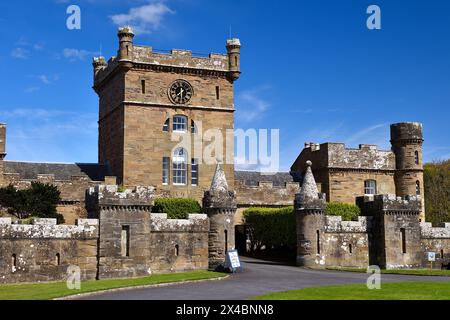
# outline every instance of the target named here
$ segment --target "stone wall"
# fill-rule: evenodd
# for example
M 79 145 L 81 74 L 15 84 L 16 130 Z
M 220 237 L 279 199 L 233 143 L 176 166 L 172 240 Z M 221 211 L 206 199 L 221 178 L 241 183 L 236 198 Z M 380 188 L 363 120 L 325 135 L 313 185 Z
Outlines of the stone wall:
M 442 265 L 447 266 L 450 264 L 450 223 L 446 223 L 444 227 L 437 228 L 433 228 L 431 223 L 421 223 L 421 242 L 423 254 L 423 258 L 422 263 L 425 268 L 431 265 L 427 258 L 427 252 L 432 252 L 436 253 L 436 262 L 434 263 L 434 267 L 438 268 L 442 266 Z
M 67 270 L 69 266 L 74 265 L 80 267 L 82 280 L 91 280 L 96 278 L 97 264 L 98 220 L 78 220 L 77 225 L 70 226 L 66 225 L 56 225 L 56 219 L 36 219 L 33 225 L 13 225 L 10 218 L 0 218 L 0 283 L 55 281 L 67 279 Z
M 342 217 L 337 217 L 327 216 L 325 222 L 325 231 L 322 235 L 323 256 L 321 260 L 325 266 L 342 267 L 367 267 L 369 264 L 369 236 L 371 221 L 371 217 L 360 217 L 358 221 L 342 221 Z

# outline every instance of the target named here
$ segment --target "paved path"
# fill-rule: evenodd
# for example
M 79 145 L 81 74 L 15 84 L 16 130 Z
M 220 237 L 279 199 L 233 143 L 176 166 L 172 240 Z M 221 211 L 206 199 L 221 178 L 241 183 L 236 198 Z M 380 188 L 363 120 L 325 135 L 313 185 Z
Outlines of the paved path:
M 245 300 L 255 296 L 275 292 L 328 285 L 366 283 L 368 274 L 332 271 L 317 271 L 282 265 L 264 261 L 244 258 L 244 272 L 234 275 L 227 279 L 219 281 L 211 281 L 187 284 L 179 284 L 162 287 L 142 289 L 138 289 L 100 294 L 86 298 L 88 300 Z M 382 275 L 382 281 L 390 282 L 411 281 L 450 281 L 450 277 L 409 276 L 401 275 Z

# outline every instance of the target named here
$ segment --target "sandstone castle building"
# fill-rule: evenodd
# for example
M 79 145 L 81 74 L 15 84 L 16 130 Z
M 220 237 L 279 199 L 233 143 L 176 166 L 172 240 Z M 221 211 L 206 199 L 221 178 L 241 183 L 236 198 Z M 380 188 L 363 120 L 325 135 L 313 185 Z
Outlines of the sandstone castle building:
M 307 144 L 289 171 L 267 176 L 254 172 L 236 171 L 232 162 L 219 156 L 210 163 L 201 160 L 207 146 L 198 143 L 209 129 L 225 132 L 234 130 L 234 85 L 241 75 L 240 61 L 241 45 L 239 39 L 229 39 L 226 44 L 227 54 L 212 54 L 200 57 L 187 50 L 160 52 L 148 47 L 135 44 L 132 28 L 125 27 L 118 30 L 118 53 L 108 61 L 102 57 L 93 59 L 94 89 L 99 98 L 99 119 L 98 164 L 66 164 L 19 162 L 6 159 L 6 125 L 0 125 L 0 186 L 14 185 L 18 188 L 28 188 L 33 180 L 56 185 L 61 192 L 62 201 L 57 209 L 65 217 L 66 225 L 57 225 L 55 220 L 36 219 L 32 225 L 15 224 L 12 217 L 0 217 L 0 282 L 63 280 L 70 265 L 80 266 L 84 279 L 144 276 L 155 273 L 215 268 L 224 262 L 226 251 L 235 247 L 235 226 L 242 224 L 242 211 L 251 206 L 280 207 L 293 205 L 294 198 L 297 217 L 298 264 L 312 266 L 366 266 L 372 262 L 388 268 L 425 266 L 424 254 L 428 251 L 438 252 L 442 263 L 450 247 L 450 225 L 437 229 L 425 223 L 422 149 L 423 129 L 420 123 L 399 123 L 391 126 L 392 150 L 385 151 L 371 145 L 360 145 L 359 149 L 350 149 L 341 143 Z M 196 198 L 202 204 L 204 213 L 191 214 L 187 220 L 169 220 L 165 214 L 151 214 L 153 200 L 158 197 Z M 358 222 L 346 222 L 324 214 L 324 201 L 358 203 L 365 213 Z M 233 140 L 223 139 L 223 150 L 233 158 Z

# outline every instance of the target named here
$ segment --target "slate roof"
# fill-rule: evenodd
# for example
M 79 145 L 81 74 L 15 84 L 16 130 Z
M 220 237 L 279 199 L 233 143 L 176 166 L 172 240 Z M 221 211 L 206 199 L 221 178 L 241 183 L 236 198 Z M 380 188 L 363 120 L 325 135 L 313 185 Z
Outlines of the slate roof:
M 264 175 L 259 172 L 243 171 L 235 171 L 235 181 L 244 181 L 246 186 L 258 186 L 258 182 L 273 182 L 274 186 L 284 187 L 288 182 L 294 182 L 294 180 L 290 173 L 286 172 L 280 172 L 273 175 Z
M 64 181 L 71 179 L 71 176 L 87 176 L 93 181 L 104 181 L 105 176 L 111 175 L 109 167 L 97 164 L 87 164 L 75 163 L 71 164 L 51 163 L 38 163 L 14 161 L 5 161 L 5 173 L 16 173 L 20 174 L 21 179 L 30 180 L 35 180 L 39 174 L 51 174 L 55 175 L 55 179 Z

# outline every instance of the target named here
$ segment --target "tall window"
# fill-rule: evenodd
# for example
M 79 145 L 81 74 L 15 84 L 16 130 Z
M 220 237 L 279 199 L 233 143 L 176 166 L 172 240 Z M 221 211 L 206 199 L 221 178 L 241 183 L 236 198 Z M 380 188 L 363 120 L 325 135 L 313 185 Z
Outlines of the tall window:
M 170 158 L 168 157 L 164 157 L 163 160 L 162 177 L 163 177 L 162 180 L 163 185 L 168 185 L 169 183 L 170 162 Z
M 219 100 L 220 98 L 220 87 L 218 86 L 216 86 L 216 99 Z
M 403 227 L 401 230 L 400 228 L 401 235 L 402 249 L 402 253 L 405 254 L 407 253 L 406 242 L 406 231 Z
M 192 180 L 191 182 L 192 186 L 198 186 L 199 169 L 198 160 L 199 159 L 192 159 L 191 172 Z
M 364 184 L 364 193 L 367 195 L 375 195 L 377 192 L 377 184 L 375 180 L 366 180 Z
M 146 92 L 146 82 L 145 80 L 141 80 L 141 90 L 142 94 L 145 94 Z
M 173 184 L 176 185 L 186 185 L 187 183 L 187 154 L 186 150 L 182 148 L 179 148 L 175 150 L 173 157 Z
M 163 132 L 169 132 L 170 126 L 170 119 L 167 119 L 163 126 Z
M 416 195 L 421 195 L 421 186 L 420 181 L 416 181 Z
M 415 164 L 418 165 L 420 164 L 419 152 L 417 151 L 415 151 Z
M 194 120 L 191 120 L 191 132 L 192 134 L 196 134 L 198 132 L 196 124 Z
M 174 116 L 173 121 L 173 131 L 176 132 L 186 132 L 187 130 L 187 117 L 183 116 Z
M 121 239 L 121 253 L 122 257 L 129 257 L 130 255 L 130 226 L 122 226 Z

